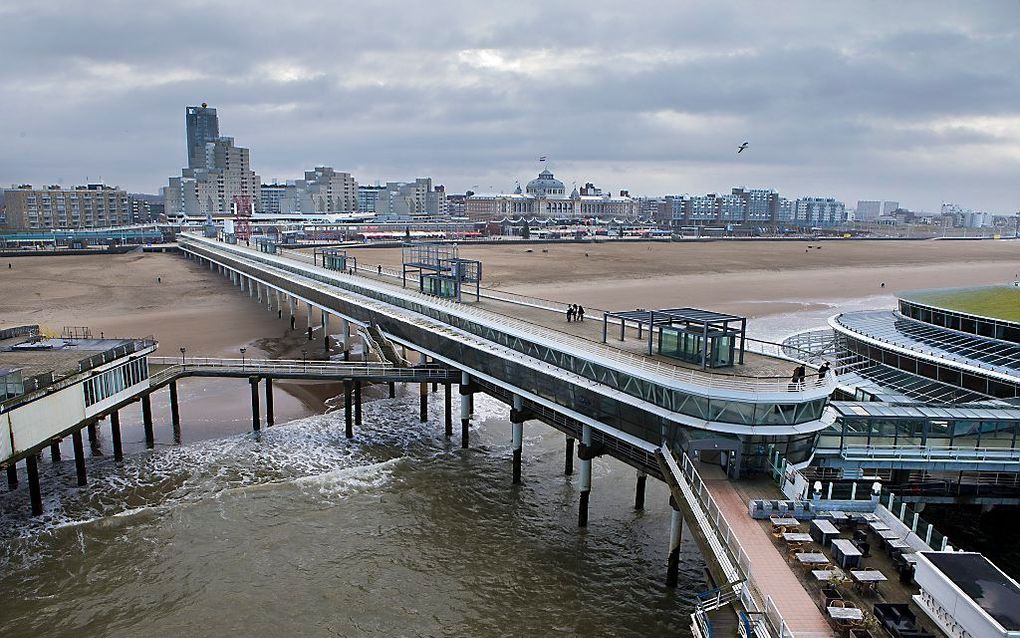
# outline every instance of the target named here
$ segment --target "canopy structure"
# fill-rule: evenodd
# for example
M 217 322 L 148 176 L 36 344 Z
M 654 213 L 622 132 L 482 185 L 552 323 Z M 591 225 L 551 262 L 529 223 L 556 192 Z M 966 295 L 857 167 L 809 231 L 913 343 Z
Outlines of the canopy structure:
M 620 341 L 624 341 L 628 324 L 636 328 L 639 340 L 647 329 L 648 355 L 655 354 L 655 336 L 658 335 L 658 353 L 666 356 L 700 364 L 702 368 L 728 367 L 744 361 L 746 330 L 746 318 L 694 308 L 685 307 L 649 310 L 617 311 L 605 312 L 603 316 L 603 342 L 607 342 L 610 319 L 614 320 L 620 324 Z

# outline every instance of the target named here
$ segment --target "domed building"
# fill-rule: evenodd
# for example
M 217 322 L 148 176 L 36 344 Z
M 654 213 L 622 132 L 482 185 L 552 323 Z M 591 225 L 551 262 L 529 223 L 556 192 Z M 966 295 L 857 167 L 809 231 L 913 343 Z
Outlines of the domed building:
M 561 196 L 565 195 L 565 187 L 563 183 L 555 178 L 553 173 L 547 169 L 539 173 L 538 177 L 528 182 L 526 188 L 526 192 L 531 195 L 542 198 L 549 197 Z

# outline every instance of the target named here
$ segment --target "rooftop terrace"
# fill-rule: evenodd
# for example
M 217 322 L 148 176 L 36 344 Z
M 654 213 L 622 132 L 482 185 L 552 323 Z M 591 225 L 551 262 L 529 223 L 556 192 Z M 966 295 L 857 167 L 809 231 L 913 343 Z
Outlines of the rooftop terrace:
M 1009 285 L 966 288 L 910 291 L 899 294 L 900 299 L 987 318 L 1020 323 L 1020 287 Z

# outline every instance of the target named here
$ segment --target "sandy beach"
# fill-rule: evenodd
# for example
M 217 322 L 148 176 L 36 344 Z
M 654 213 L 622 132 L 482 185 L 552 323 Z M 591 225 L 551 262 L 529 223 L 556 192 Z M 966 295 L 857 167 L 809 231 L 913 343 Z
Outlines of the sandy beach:
M 755 317 L 830 306 L 835 302 L 912 289 L 1011 282 L 1020 271 L 1020 241 L 862 241 L 794 242 L 782 241 L 675 243 L 629 243 L 462 246 L 460 256 L 483 261 L 484 285 L 563 302 L 576 302 L 593 309 L 694 306 Z M 363 266 L 379 264 L 400 268 L 400 249 L 366 248 L 351 251 Z

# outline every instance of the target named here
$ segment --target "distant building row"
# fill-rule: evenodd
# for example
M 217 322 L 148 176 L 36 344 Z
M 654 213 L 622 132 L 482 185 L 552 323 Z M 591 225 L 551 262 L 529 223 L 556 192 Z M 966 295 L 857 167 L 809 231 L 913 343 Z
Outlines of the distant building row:
M 169 218 L 220 216 L 234 215 L 237 207 L 273 214 L 328 215 L 362 212 L 385 218 L 403 219 L 429 215 L 447 214 L 446 190 L 441 186 L 433 187 L 431 178 L 419 178 L 412 182 L 391 182 L 378 186 L 359 186 L 351 174 L 323 166 L 305 172 L 304 179 L 283 183 L 261 184 L 259 177 L 251 168 L 249 150 L 235 145 L 233 138 L 220 136 L 216 109 L 203 104 L 186 109 L 186 127 L 188 167 L 183 169 L 180 177 L 171 177 L 165 193 L 166 211 Z
M 56 229 L 76 229 L 97 228 L 145 223 L 156 220 L 162 212 L 162 206 L 148 200 L 141 196 L 132 196 L 123 190 L 103 184 L 90 184 L 66 188 L 59 185 L 53 185 L 37 188 L 29 184 L 22 184 L 3 191 L 6 211 L 2 227 L 14 231 L 42 231 Z

